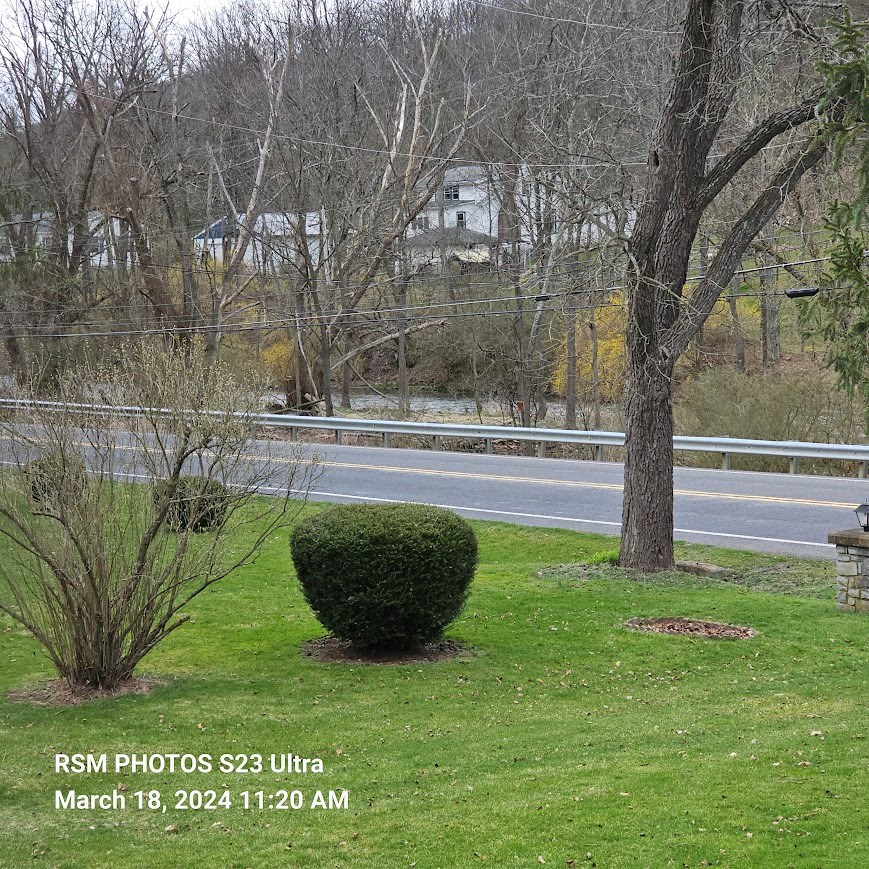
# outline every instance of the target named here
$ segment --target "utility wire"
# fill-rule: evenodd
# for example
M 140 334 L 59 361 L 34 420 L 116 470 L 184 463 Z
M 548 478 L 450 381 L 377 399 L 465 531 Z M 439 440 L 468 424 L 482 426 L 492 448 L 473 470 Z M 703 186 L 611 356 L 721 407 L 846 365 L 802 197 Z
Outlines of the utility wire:
M 458 166 L 480 165 L 478 161 L 459 156 L 449 157 L 400 151 L 393 153 L 389 149 L 363 146 L 320 139 L 308 138 L 273 131 L 273 138 L 298 144 L 389 157 L 411 157 L 420 161 L 438 163 L 445 166 L 451 164 Z M 516 168 L 543 169 L 549 168 L 558 169 L 608 168 L 625 166 L 640 167 L 648 165 L 648 156 L 635 157 L 630 160 L 614 159 L 603 161 L 590 155 L 581 154 L 570 162 L 542 162 L 497 160 L 488 165 Z M 250 133 L 257 137 L 265 136 L 266 129 L 211 119 L 185 113 L 151 107 L 144 109 L 149 113 L 171 117 L 222 129 Z M 760 152 L 795 147 L 795 142 L 774 142 L 762 148 Z M 726 154 L 710 154 L 708 159 L 712 160 L 726 158 Z M 588 162 L 595 159 L 599 162 Z
M 475 317 L 506 316 L 516 317 L 521 313 L 529 314 L 530 309 L 520 312 L 516 308 L 482 311 L 451 311 L 432 313 L 430 309 L 453 308 L 458 305 L 480 305 L 486 300 L 463 300 L 455 302 L 436 303 L 391 310 L 351 311 L 328 315 L 306 314 L 254 323 L 236 323 L 206 324 L 191 326 L 190 333 L 196 335 L 217 332 L 225 334 L 272 331 L 283 328 L 319 328 L 324 319 L 344 316 L 360 320 L 356 325 L 396 326 L 401 321 L 410 325 L 432 319 L 441 320 Z M 47 332 L 37 329 L 29 335 L 0 334 L 0 340 L 25 337 L 46 338 L 84 338 L 162 335 L 179 330 L 172 328 L 143 327 L 135 329 L 109 329 L 88 332 L 72 331 Z M 551 313 L 609 308 L 626 309 L 627 301 L 599 302 L 573 306 L 544 306 L 542 310 Z M 749 297 L 753 298 L 787 296 L 787 290 L 722 295 L 717 302 Z M 545 296 L 545 302 L 589 292 L 606 292 L 620 290 L 623 286 L 594 291 L 577 289 Z M 365 321 L 365 315 L 379 315 L 400 312 L 398 316 Z M 406 310 L 425 311 L 429 313 L 406 316 Z M 514 296 L 491 301 L 516 301 Z M 838 287 L 824 287 L 825 291 L 835 291 Z M 525 296 L 524 300 L 537 299 L 541 297 Z
M 555 16 L 511 7 L 506 7 L 482 0 L 465 0 L 474 5 L 491 10 L 513 15 L 526 17 L 556 23 L 572 24 L 591 29 L 601 29 L 618 32 L 628 36 L 631 32 L 657 36 L 670 35 L 676 35 L 681 31 L 677 29 L 665 30 L 656 30 L 638 27 L 632 24 L 616 25 L 571 18 Z
M 539 301 L 540 292 L 517 294 L 441 302 L 423 302 L 411 305 L 348 310 L 332 308 L 324 311 L 317 320 L 345 317 L 352 318 L 390 314 L 402 315 L 414 311 L 429 311 L 449 308 L 510 302 L 524 302 Z M 547 293 L 547 300 L 583 293 L 587 294 L 606 295 L 627 289 L 623 284 L 601 287 L 581 287 Z M 759 267 L 754 267 L 736 270 L 734 275 L 743 275 L 829 261 L 830 257 L 824 257 Z M 159 307 L 148 301 L 129 305 L 99 305 L 86 309 L 93 312 L 139 310 L 150 312 L 159 311 Z M 0 312 L 5 317 L 33 315 L 35 310 L 7 310 Z M 481 281 L 463 284 L 463 289 L 490 288 L 492 282 Z M 741 293 L 736 295 L 755 296 L 783 295 L 786 291 L 771 290 L 757 293 Z M 79 321 L 73 325 L 78 329 L 88 326 L 104 326 L 104 321 Z M 226 316 L 237 315 L 257 304 L 257 300 L 246 297 L 248 306 L 241 311 L 232 312 Z M 571 272 L 556 272 L 556 277 L 566 276 L 578 281 L 582 278 Z M 686 283 L 698 283 L 705 278 L 702 274 L 687 277 Z M 526 273 L 525 280 L 538 281 L 538 275 Z M 370 285 L 372 290 L 383 289 L 385 284 Z M 350 291 L 358 287 L 353 285 L 346 285 L 341 288 Z M 82 332 L 75 332 L 76 336 L 83 336 Z M 393 284 L 401 278 L 393 278 Z M 196 313 L 203 315 L 200 308 Z

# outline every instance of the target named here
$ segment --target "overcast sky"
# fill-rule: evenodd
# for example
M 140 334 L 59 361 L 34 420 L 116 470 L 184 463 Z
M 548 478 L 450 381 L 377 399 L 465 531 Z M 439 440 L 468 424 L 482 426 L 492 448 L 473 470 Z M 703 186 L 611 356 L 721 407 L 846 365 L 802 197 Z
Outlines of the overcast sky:
M 140 9 L 161 10 L 166 7 L 170 13 L 186 20 L 192 19 L 201 14 L 206 14 L 227 4 L 230 0 L 135 0 L 136 7 Z M 15 0 L 0 0 L 0 16 L 8 14 L 8 10 L 13 10 L 17 4 Z
M 187 20 L 191 19 L 198 15 L 206 14 L 227 5 L 228 0 L 167 0 L 161 0 L 149 3 L 138 0 L 137 4 L 138 8 L 162 9 L 165 5 L 170 14 L 177 15 L 182 19 Z

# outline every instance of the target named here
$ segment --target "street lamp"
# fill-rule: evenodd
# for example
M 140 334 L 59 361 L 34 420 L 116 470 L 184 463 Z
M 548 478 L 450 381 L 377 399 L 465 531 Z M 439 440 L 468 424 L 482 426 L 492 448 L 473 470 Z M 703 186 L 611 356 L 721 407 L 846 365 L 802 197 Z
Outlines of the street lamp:
M 855 509 L 858 520 L 863 530 L 869 532 L 869 504 L 864 503 Z

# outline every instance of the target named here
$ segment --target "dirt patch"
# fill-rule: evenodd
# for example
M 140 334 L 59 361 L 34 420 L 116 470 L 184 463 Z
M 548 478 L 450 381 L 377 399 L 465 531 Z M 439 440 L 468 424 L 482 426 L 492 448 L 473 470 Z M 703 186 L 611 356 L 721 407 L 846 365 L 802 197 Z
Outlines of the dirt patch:
M 114 698 L 132 694 L 149 694 L 160 682 L 156 679 L 135 678 L 128 680 L 111 690 L 95 688 L 73 688 L 64 680 L 54 680 L 37 685 L 30 689 L 11 692 L 7 696 L 9 701 L 30 703 L 34 705 L 52 707 L 62 707 L 75 706 L 82 703 Z
M 660 618 L 634 618 L 626 622 L 626 627 L 633 630 L 674 635 L 679 635 L 713 639 L 747 639 L 756 636 L 757 632 L 753 628 L 679 617 L 662 617 Z
M 404 665 L 419 663 L 431 663 L 449 660 L 473 653 L 473 649 L 456 641 L 447 639 L 426 644 L 416 651 L 387 651 L 381 652 L 360 650 L 347 641 L 331 636 L 325 636 L 304 642 L 300 651 L 305 656 L 324 663 L 334 663 Z

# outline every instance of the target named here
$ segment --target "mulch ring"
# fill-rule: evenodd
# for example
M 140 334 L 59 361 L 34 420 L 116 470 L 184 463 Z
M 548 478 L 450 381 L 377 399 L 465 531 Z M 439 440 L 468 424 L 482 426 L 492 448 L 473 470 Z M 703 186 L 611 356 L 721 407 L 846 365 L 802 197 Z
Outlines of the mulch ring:
M 728 624 L 705 621 L 680 617 L 661 617 L 657 618 L 633 618 L 624 624 L 630 629 L 639 631 L 713 639 L 746 639 L 754 637 L 757 633 L 753 628 Z
M 330 663 L 405 665 L 419 663 L 430 663 L 449 660 L 473 653 L 473 648 L 449 639 L 428 643 L 413 651 L 367 651 L 356 648 L 351 643 L 332 636 L 324 636 L 305 642 L 301 648 L 302 654 L 319 662 Z
M 24 702 L 39 706 L 52 707 L 68 707 L 91 701 L 109 699 L 131 694 L 148 694 L 160 683 L 158 679 L 134 678 L 125 681 L 112 690 L 97 688 L 72 688 L 63 678 L 41 683 L 29 689 L 11 692 L 7 695 L 9 700 L 15 702 Z

